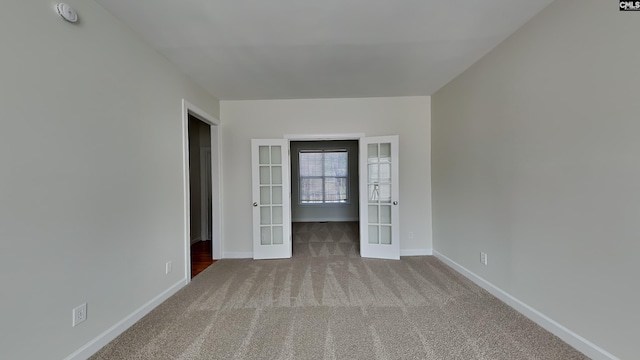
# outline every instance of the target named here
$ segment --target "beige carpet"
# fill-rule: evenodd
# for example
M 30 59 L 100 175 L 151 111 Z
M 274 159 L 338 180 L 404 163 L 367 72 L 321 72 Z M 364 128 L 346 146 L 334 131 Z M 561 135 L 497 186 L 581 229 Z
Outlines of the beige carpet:
M 364 259 L 359 257 L 357 243 L 357 223 L 302 224 L 294 224 L 294 258 L 285 260 L 220 260 L 196 277 L 191 283 L 97 353 L 92 359 L 536 359 L 587 359 L 583 355 L 498 300 L 433 257 L 404 257 L 401 261 Z

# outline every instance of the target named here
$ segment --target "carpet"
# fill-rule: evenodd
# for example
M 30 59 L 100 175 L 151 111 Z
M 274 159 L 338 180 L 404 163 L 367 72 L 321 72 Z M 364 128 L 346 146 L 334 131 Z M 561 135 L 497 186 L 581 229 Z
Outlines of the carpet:
M 226 259 L 218 261 L 199 275 L 189 284 L 95 354 L 91 359 L 402 359 L 586 359 L 585 356 L 517 312 L 432 256 L 404 257 L 399 261 L 367 259 L 358 256 L 358 223 L 294 223 L 293 259 L 273 260 Z

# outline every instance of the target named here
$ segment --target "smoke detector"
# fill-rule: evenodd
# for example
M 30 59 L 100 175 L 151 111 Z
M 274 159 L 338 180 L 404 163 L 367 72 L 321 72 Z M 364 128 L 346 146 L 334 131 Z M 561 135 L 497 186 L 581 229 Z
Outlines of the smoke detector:
M 69 22 L 73 23 L 77 22 L 78 18 L 78 16 L 74 9 L 72 7 L 65 3 L 58 3 L 56 6 L 56 10 L 59 15 L 65 20 Z

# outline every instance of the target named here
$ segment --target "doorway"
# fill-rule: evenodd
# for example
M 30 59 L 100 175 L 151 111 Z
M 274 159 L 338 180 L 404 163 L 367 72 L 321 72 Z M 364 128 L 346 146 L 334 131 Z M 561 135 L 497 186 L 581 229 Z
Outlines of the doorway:
M 220 155 L 219 121 L 183 99 L 183 157 L 184 193 L 184 213 L 185 279 L 189 282 L 191 278 L 206 268 L 222 256 L 221 206 L 221 195 L 220 182 L 221 178 Z
M 188 120 L 189 167 L 190 233 L 190 243 L 191 279 L 203 271 L 214 262 L 212 254 L 212 186 L 211 155 L 211 125 L 207 124 L 189 113 Z
M 291 167 L 292 256 L 325 256 L 337 254 L 354 253 L 358 254 L 359 242 L 358 230 L 359 224 L 359 197 L 358 140 L 320 140 L 316 141 L 290 141 Z
M 291 193 L 290 141 L 303 140 L 335 140 L 358 139 L 359 197 L 359 218 L 360 256 L 383 259 L 400 259 L 399 214 L 399 170 L 398 159 L 399 137 L 395 135 L 369 137 L 361 136 L 321 135 L 309 137 L 286 135 L 284 139 L 251 139 L 253 217 L 253 259 L 291 258 L 292 252 L 291 201 L 285 198 Z M 309 176 L 311 183 L 319 180 Z M 309 201 L 317 200 L 310 196 Z
M 212 199 L 211 168 L 211 147 L 210 126 L 189 114 L 188 119 L 189 163 L 190 227 L 190 241 L 191 245 L 199 241 L 211 241 L 212 233 L 212 225 L 210 215 L 212 211 L 211 203 Z

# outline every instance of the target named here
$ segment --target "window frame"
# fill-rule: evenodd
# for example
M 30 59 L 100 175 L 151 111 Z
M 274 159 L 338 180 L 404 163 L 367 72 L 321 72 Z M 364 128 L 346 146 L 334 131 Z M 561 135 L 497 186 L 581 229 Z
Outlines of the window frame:
M 303 206 L 336 206 L 351 205 L 350 184 L 350 153 L 349 149 L 345 147 L 346 148 L 309 149 L 298 149 L 298 169 L 297 173 L 298 181 L 298 205 Z M 347 158 L 346 165 L 346 176 L 325 176 L 325 153 L 345 153 Z M 322 154 L 322 176 L 304 176 L 300 173 L 302 169 L 300 155 L 304 153 L 313 153 Z M 312 202 L 303 200 L 302 181 L 304 179 L 322 179 L 322 201 Z M 326 190 L 325 186 L 327 178 L 336 179 L 344 179 L 346 186 L 345 197 L 345 201 L 326 201 Z

